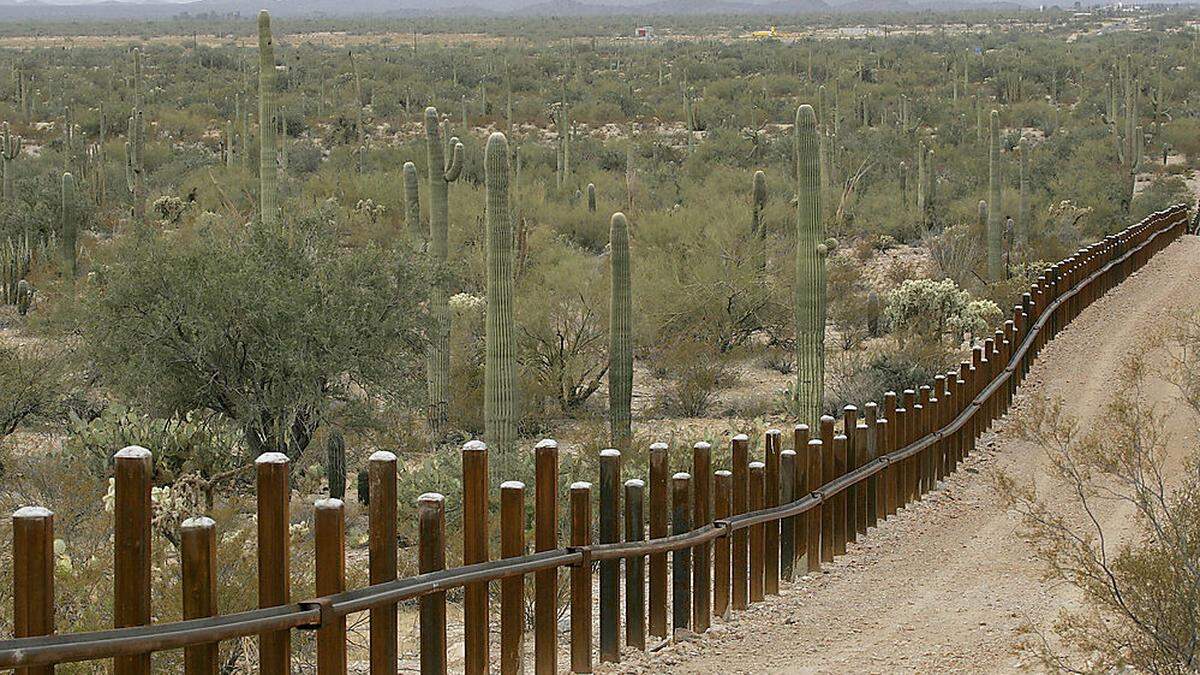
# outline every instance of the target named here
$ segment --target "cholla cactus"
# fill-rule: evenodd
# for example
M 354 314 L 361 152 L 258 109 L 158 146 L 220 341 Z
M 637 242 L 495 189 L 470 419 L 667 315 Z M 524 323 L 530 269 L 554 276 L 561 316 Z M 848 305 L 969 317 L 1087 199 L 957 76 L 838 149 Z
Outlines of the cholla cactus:
M 22 137 L 11 135 L 9 125 L 6 121 L 3 126 L 3 134 L 0 138 L 0 160 L 2 160 L 3 184 L 3 198 L 7 203 L 13 199 L 12 181 L 12 170 L 11 163 L 20 156 L 22 145 Z
M 448 185 L 460 176 L 463 164 L 463 145 L 454 138 L 448 140 L 453 149 L 448 159 L 439 134 L 439 122 L 437 109 L 429 106 L 425 112 L 429 207 L 429 225 L 432 278 L 429 303 L 430 321 L 428 332 L 427 377 L 428 399 L 428 423 L 435 436 L 440 435 L 448 421 L 449 389 L 450 318 L 447 304 L 450 283 L 448 265 Z

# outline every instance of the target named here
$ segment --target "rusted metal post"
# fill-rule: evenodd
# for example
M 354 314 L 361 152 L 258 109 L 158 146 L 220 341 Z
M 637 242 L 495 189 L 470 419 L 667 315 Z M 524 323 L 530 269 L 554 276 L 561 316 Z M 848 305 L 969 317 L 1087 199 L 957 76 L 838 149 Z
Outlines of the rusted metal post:
M 523 575 L 515 575 L 501 579 L 500 642 L 500 667 L 502 675 L 517 675 L 524 672 L 524 623 L 525 613 L 524 602 L 525 584 Z M 525 555 L 525 484 L 519 481 L 506 481 L 500 485 L 501 555 L 504 559 Z
M 692 627 L 695 632 L 701 633 L 707 630 L 711 622 L 712 548 L 710 543 L 702 543 L 693 548 L 692 582 L 693 598 L 692 604 L 693 616 Z M 712 492 L 711 444 L 705 442 L 699 442 L 693 445 L 692 468 L 692 528 L 698 528 L 712 522 Z
M 339 498 L 319 499 L 314 505 L 315 571 L 315 591 L 318 597 L 340 593 L 345 590 L 345 535 L 344 504 Z M 347 667 L 346 638 L 346 620 L 344 616 L 331 619 L 327 625 L 323 622 L 317 633 L 317 672 L 321 675 L 345 675 Z
M 287 604 L 290 600 L 289 513 L 290 492 L 289 483 L 289 460 L 283 453 L 266 452 L 256 459 L 258 589 L 259 607 L 264 608 Z M 259 634 L 260 671 L 266 673 L 290 673 L 290 631 L 282 630 Z
M 916 389 L 904 389 L 903 394 L 903 406 L 905 413 L 904 446 L 909 445 L 919 437 L 920 408 L 918 406 Z M 906 506 L 917 500 L 916 487 L 917 481 L 916 460 L 913 456 L 903 460 L 903 481 L 904 489 L 902 503 Z
M 570 573 L 570 644 L 571 670 L 575 673 L 590 673 L 592 669 L 591 641 L 592 613 L 591 591 L 592 587 L 592 572 L 591 563 L 585 555 L 585 561 L 572 567 Z M 591 543 L 591 508 L 590 504 L 591 484 L 587 482 L 575 482 L 570 487 L 571 547 L 588 547 Z
M 730 536 L 724 536 L 715 540 L 713 566 L 714 571 L 713 614 L 727 619 L 730 612 L 730 589 L 731 581 Z M 732 472 L 723 470 L 714 472 L 714 516 L 718 521 L 730 516 L 732 512 Z
M 368 506 L 369 530 L 369 583 L 373 585 L 397 579 L 397 459 L 393 453 L 381 450 L 373 453 L 368 459 L 368 480 L 370 500 Z M 370 675 L 394 675 L 397 671 L 397 605 L 393 603 L 370 610 L 369 643 Z
M 761 602 L 764 598 L 765 556 L 766 556 L 765 537 L 765 528 L 760 524 L 749 527 L 749 599 L 751 603 Z M 764 508 L 765 475 L 765 463 L 755 461 L 749 464 L 749 512 L 757 511 Z
M 118 628 L 150 624 L 150 589 L 151 524 L 153 509 L 151 501 L 152 455 L 150 451 L 138 446 L 128 446 L 115 454 L 114 504 L 114 626 Z M 115 658 L 113 672 L 117 675 L 150 675 L 150 653 L 139 655 Z
M 764 466 L 765 464 L 763 508 L 771 508 L 779 505 L 780 487 L 780 454 L 782 442 L 781 432 L 775 428 L 767 431 L 765 439 Z M 771 521 L 762 525 L 764 532 L 764 551 L 765 559 L 764 594 L 769 595 L 779 595 L 780 557 L 780 521 Z
M 887 469 L 877 474 L 878 479 L 877 498 L 877 527 L 885 518 L 885 512 L 891 495 L 890 476 L 890 465 Z M 880 457 L 892 451 L 891 443 L 891 428 L 894 423 L 890 418 L 879 418 L 876 423 L 877 452 Z
M 934 377 L 933 395 L 931 401 L 936 397 L 934 408 L 935 421 L 930 431 L 941 429 L 949 419 L 948 415 L 950 403 L 947 394 L 945 375 L 940 374 Z M 936 443 L 931 449 L 931 464 L 930 477 L 931 489 L 936 486 L 939 481 L 944 480 L 946 476 L 944 455 L 947 443 L 943 440 Z
M 780 576 L 784 581 L 792 581 L 794 577 L 796 520 L 796 516 L 790 516 L 782 520 L 780 530 L 780 544 L 779 548 Z M 795 500 L 796 452 L 790 449 L 780 451 L 780 469 L 779 474 L 780 480 L 779 501 L 783 504 L 789 504 Z
M 645 559 L 642 555 L 625 559 L 625 580 L 626 642 L 628 646 L 642 650 L 646 649 L 645 586 Z M 644 511 L 644 482 L 639 479 L 631 479 L 625 482 L 625 540 L 631 542 L 645 540 Z
M 897 460 L 893 480 L 894 512 L 898 512 L 902 508 L 906 506 L 907 486 L 907 460 Z M 906 407 L 898 407 L 895 411 L 895 425 L 891 430 L 894 440 L 893 451 L 899 450 L 907 446 L 909 426 L 911 422 Z
M 858 467 L 858 450 L 856 440 L 856 429 L 858 418 L 858 410 L 856 406 L 848 405 L 843 407 L 842 424 L 842 435 L 846 436 L 845 461 L 839 476 L 854 470 Z M 844 520 L 846 542 L 857 541 L 857 528 L 859 497 L 861 492 L 859 485 L 853 485 L 844 490 L 840 495 L 845 515 Z
M 558 480 L 558 443 L 551 439 L 542 439 L 535 447 L 535 549 L 539 552 L 558 548 L 558 513 L 557 502 Z M 557 675 L 557 570 L 535 571 L 535 672 L 539 675 Z
M 809 434 L 809 427 L 803 424 L 795 426 L 793 432 L 793 449 L 796 454 L 795 469 L 793 480 L 793 500 L 801 498 L 812 492 L 809 488 L 810 453 L 808 448 Z M 793 518 L 794 540 L 794 568 L 797 573 L 801 570 L 807 570 L 808 536 L 809 514 L 803 514 Z
M 419 600 L 420 644 L 420 667 L 423 675 L 444 675 L 447 671 L 446 591 L 442 591 L 422 596 Z M 419 496 L 417 502 L 419 537 L 418 565 L 420 574 L 445 569 L 445 501 L 443 495 L 436 493 L 426 493 Z
M 688 630 L 690 626 L 691 612 L 691 566 L 692 552 L 690 548 L 676 549 L 672 554 L 672 620 L 673 634 L 678 635 L 680 630 Z M 685 472 L 677 472 L 672 477 L 672 515 L 671 522 L 673 534 L 684 534 L 691 530 L 691 497 L 690 490 L 691 476 Z
M 666 443 L 654 443 L 650 446 L 649 465 L 650 476 L 649 493 L 649 535 L 651 539 L 663 538 L 669 534 L 669 489 L 668 447 Z M 668 602 L 667 553 L 657 553 L 649 555 L 649 634 L 662 638 L 667 636 L 667 618 L 666 611 Z
M 879 408 L 876 402 L 868 402 L 864 407 L 865 434 L 864 439 L 866 450 L 866 461 L 875 462 L 880 453 L 880 443 L 878 423 L 879 417 Z M 882 516 L 882 507 L 885 498 L 881 471 L 868 479 L 867 488 L 867 502 L 866 506 L 868 527 L 876 527 Z
M 488 448 L 482 441 L 474 440 L 463 445 L 461 451 L 463 530 L 463 564 L 485 563 L 489 558 L 488 544 L 489 530 Z M 464 650 L 464 672 L 470 675 L 484 675 L 488 672 L 489 654 L 488 583 L 474 583 L 464 587 L 463 606 Z
M 838 475 L 834 455 L 835 450 L 833 441 L 835 420 L 832 416 L 826 415 L 820 418 L 821 449 L 822 453 L 822 476 L 819 485 L 822 486 L 829 483 Z M 835 548 L 834 541 L 834 536 L 837 507 L 837 497 L 826 496 L 821 513 L 821 543 L 820 558 L 822 563 L 833 561 Z
M 216 587 L 216 528 L 213 519 L 201 516 L 184 520 L 180 527 L 180 540 L 182 579 L 182 618 L 186 620 L 216 616 L 218 612 Z M 211 642 L 185 647 L 184 652 L 184 675 L 216 674 L 218 670 L 218 643 Z
M 14 638 L 20 638 L 50 635 L 55 632 L 54 549 L 54 513 L 42 507 L 28 506 L 16 510 L 12 516 L 13 604 Z M 53 675 L 55 666 L 39 666 L 15 670 L 20 675 Z
M 599 654 L 601 662 L 620 661 L 620 559 L 600 560 L 599 569 Z M 621 489 L 620 474 L 621 453 L 615 449 L 605 449 L 600 452 L 599 465 L 600 476 L 599 497 L 599 543 L 614 543 L 620 541 L 620 493 Z
M 731 536 L 731 552 L 732 570 L 731 574 L 732 592 L 732 606 L 734 610 L 744 610 L 748 605 L 749 564 L 748 557 L 748 530 L 742 529 L 733 532 Z M 732 439 L 732 493 L 733 507 L 732 516 L 746 513 L 749 508 L 749 439 L 745 434 L 739 434 Z

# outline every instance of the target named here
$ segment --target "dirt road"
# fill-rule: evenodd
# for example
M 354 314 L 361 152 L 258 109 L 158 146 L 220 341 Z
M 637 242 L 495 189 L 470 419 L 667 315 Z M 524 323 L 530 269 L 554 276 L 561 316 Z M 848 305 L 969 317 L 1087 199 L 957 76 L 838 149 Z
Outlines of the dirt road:
M 1055 500 L 1048 481 L 1038 479 L 1046 462 L 1042 449 L 1007 436 L 1003 419 L 962 469 L 943 488 L 879 528 L 823 573 L 799 580 L 774 599 L 716 626 L 715 635 L 673 645 L 651 655 L 622 663 L 622 669 L 661 672 L 1013 672 L 1035 667 L 1015 649 L 1024 623 L 1050 628 L 1060 609 L 1075 602 L 1071 589 L 1042 582 L 1042 569 L 1028 543 L 1021 537 L 1016 518 L 997 505 L 988 474 L 999 469 L 1020 479 L 1034 479 L 1049 502 Z M 1046 348 L 1020 394 L 1017 410 L 1060 396 L 1083 424 L 1106 402 L 1115 366 L 1161 321 L 1164 309 L 1200 301 L 1200 239 L 1188 236 L 1157 256 L 1148 266 L 1092 307 Z M 1195 445 L 1195 422 L 1186 416 L 1168 384 L 1151 381 L 1149 395 L 1185 424 L 1175 426 L 1187 430 L 1170 440 L 1175 462 Z M 1112 509 L 1102 514 L 1106 527 L 1118 533 L 1129 529 L 1131 513 Z

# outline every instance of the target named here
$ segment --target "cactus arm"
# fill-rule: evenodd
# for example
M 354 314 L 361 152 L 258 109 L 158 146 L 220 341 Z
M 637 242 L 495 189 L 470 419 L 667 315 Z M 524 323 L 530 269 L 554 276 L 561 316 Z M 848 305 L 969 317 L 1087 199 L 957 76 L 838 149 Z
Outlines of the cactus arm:
M 443 173 L 443 180 L 447 182 L 453 182 L 460 177 L 464 162 L 463 158 L 464 152 L 464 145 L 456 139 L 452 139 L 453 145 L 453 149 L 449 163 Z

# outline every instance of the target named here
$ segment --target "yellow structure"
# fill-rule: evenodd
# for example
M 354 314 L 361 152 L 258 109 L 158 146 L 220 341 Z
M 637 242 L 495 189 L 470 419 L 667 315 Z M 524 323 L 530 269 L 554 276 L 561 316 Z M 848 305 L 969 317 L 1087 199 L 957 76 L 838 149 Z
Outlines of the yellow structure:
M 771 26 L 769 30 L 765 31 L 755 31 L 751 33 L 751 37 L 762 39 L 780 37 L 776 26 Z

